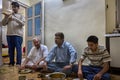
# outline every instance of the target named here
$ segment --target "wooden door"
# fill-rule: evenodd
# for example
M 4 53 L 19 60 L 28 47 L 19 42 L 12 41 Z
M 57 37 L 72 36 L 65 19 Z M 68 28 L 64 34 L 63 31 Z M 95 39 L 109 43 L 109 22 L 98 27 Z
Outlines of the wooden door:
M 27 23 L 26 26 L 27 24 L 26 31 L 26 53 L 28 54 L 33 45 L 32 40 L 35 36 L 37 36 L 41 38 L 42 39 L 42 43 L 44 43 L 44 2 L 42 1 L 39 2 L 33 5 L 26 9 L 26 20 L 27 18 L 26 23 Z

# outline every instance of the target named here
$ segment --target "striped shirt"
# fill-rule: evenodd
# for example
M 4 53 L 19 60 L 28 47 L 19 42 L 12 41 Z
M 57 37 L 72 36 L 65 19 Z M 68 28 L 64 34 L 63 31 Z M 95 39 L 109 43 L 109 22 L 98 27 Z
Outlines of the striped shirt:
M 96 52 L 92 52 L 91 49 L 90 50 L 87 46 L 84 50 L 84 54 L 82 54 L 81 59 L 89 58 L 87 59 L 90 61 L 89 65 L 96 66 L 101 66 L 102 68 L 103 64 L 103 63 L 111 61 L 111 58 L 107 50 L 102 46 L 98 46 L 98 50 L 97 48 Z

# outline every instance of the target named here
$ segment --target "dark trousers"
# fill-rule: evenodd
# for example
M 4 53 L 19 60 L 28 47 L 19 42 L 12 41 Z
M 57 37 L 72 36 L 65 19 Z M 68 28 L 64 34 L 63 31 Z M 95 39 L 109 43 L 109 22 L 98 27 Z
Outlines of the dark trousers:
M 9 57 L 10 61 L 10 64 L 14 65 L 15 64 L 14 57 L 15 53 L 14 55 L 15 49 L 16 48 L 17 55 L 16 58 L 16 64 L 20 65 L 21 64 L 22 54 L 22 46 L 23 38 L 19 36 L 7 36 L 8 48 Z
M 69 75 L 71 73 L 71 69 L 65 70 L 63 70 L 64 66 L 69 65 L 69 63 L 61 62 L 48 62 L 48 69 L 49 69 L 55 72 L 61 72 L 65 73 Z
M 88 80 L 93 80 L 94 76 L 103 69 L 102 68 L 102 67 L 88 66 L 82 66 L 83 77 Z M 109 73 L 105 73 L 102 77 L 101 80 L 112 80 L 110 78 L 110 74 Z M 78 71 L 78 65 L 74 65 L 72 71 L 77 73 Z

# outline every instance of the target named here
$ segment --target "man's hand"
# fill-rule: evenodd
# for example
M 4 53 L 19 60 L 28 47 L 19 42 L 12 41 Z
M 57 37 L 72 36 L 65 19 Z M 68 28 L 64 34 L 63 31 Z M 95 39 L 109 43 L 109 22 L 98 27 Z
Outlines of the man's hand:
M 35 63 L 33 64 L 35 65 L 39 65 L 39 63 L 37 62 Z
M 1 13 L 5 15 L 5 17 L 8 17 L 12 14 Z
M 12 19 L 12 15 L 11 14 L 1 13 L 5 15 L 5 19 L 6 17 L 10 22 Z
M 35 70 L 39 67 L 36 65 L 32 65 L 31 68 Z
M 22 65 L 18 68 L 21 70 L 25 69 L 25 67 L 26 66 Z
M 47 63 L 45 61 L 43 65 L 43 70 L 47 70 Z
M 78 76 L 79 78 L 83 78 L 83 74 L 81 70 L 78 71 Z
M 93 80 L 101 80 L 102 75 L 99 73 L 95 75 Z
M 10 21 L 12 20 L 12 16 L 11 14 L 8 18 L 9 22 Z
M 66 70 L 72 68 L 72 65 L 68 65 L 64 67 L 63 70 Z

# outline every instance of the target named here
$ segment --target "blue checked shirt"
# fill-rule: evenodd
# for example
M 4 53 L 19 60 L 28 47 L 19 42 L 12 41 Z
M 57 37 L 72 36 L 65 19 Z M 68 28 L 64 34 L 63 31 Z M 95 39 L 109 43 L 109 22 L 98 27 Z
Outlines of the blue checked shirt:
M 48 62 L 52 62 L 50 61 L 55 60 L 55 62 L 62 62 L 72 64 L 75 62 L 76 62 L 77 56 L 77 55 L 76 51 L 70 43 L 64 41 L 61 47 L 59 47 L 56 45 L 51 49 L 48 55 L 45 60 Z

